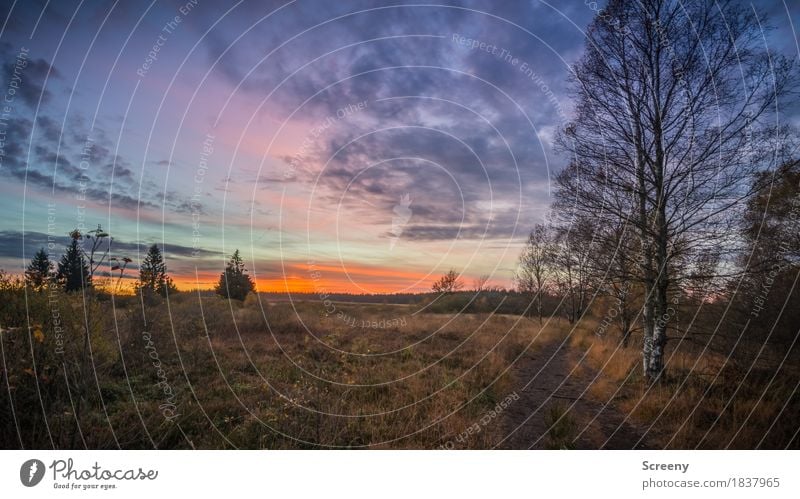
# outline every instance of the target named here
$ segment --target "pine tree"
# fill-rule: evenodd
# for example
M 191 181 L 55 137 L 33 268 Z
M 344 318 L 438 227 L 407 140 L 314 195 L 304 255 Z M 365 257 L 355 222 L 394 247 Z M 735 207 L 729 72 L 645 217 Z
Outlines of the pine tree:
M 226 266 L 225 270 L 220 276 L 219 281 L 215 289 L 216 293 L 226 298 L 235 299 L 242 301 L 246 298 L 247 294 L 255 290 L 255 286 L 252 278 L 248 275 L 238 249 L 233 254 Z
M 92 286 L 92 281 L 88 266 L 84 258 L 79 242 L 83 237 L 77 229 L 70 233 L 71 242 L 58 265 L 57 278 L 58 282 L 63 286 L 66 292 L 77 291 Z
M 178 291 L 166 272 L 166 265 L 163 259 L 163 256 L 158 246 L 154 243 L 149 249 L 147 254 L 140 268 L 140 289 L 161 295 L 166 296 L 171 292 Z
M 25 280 L 28 285 L 35 290 L 41 290 L 49 283 L 52 278 L 54 268 L 53 264 L 49 259 L 48 255 L 42 247 L 36 254 L 35 254 L 25 272 Z

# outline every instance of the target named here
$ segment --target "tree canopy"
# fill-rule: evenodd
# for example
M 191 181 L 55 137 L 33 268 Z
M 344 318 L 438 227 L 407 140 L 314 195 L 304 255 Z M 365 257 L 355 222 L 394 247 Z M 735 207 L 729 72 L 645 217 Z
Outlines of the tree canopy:
M 92 286 L 92 277 L 79 242 L 82 238 L 81 234 L 77 229 L 70 233 L 71 240 L 66 250 L 59 263 L 56 278 L 66 292 L 79 291 Z
M 148 252 L 143 261 L 140 267 L 139 284 L 139 288 L 142 292 L 158 294 L 166 297 L 171 292 L 175 292 L 176 289 L 171 279 L 167 274 L 167 270 L 162 253 L 157 244 L 154 244 L 149 247 Z
M 41 290 L 52 280 L 53 276 L 54 266 L 44 248 L 40 248 L 34 256 L 25 271 L 25 280 L 28 285 L 35 290 Z
M 461 282 L 459 275 L 454 269 L 451 269 L 436 281 L 432 286 L 432 291 L 440 293 L 452 293 L 460 290 L 463 286 L 463 282 Z
M 759 171 L 773 166 L 776 138 L 781 134 L 772 111 L 792 85 L 793 64 L 785 58 L 764 52 L 759 13 L 748 6 L 704 0 L 688 3 L 675 0 L 610 1 L 587 30 L 586 52 L 574 68 L 573 89 L 576 100 L 576 115 L 559 136 L 559 145 L 572 162 L 557 178 L 556 207 L 566 225 L 582 221 L 591 226 L 629 226 L 639 240 L 637 266 L 633 279 L 643 286 L 642 322 L 644 327 L 643 366 L 648 380 L 659 380 L 664 369 L 664 350 L 674 314 L 674 301 L 696 275 L 720 275 L 720 260 L 731 257 L 736 248 L 731 239 L 746 199 L 753 194 L 751 179 Z
M 224 271 L 220 276 L 215 289 L 216 293 L 225 298 L 234 299 L 244 301 L 248 293 L 255 291 L 255 284 L 251 277 L 247 274 L 247 270 L 241 257 L 238 249 L 236 249 L 228 262 Z

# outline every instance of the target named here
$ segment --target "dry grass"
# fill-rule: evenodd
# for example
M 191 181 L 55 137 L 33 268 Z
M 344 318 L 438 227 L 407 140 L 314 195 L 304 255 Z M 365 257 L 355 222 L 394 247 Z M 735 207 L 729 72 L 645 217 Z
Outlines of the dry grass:
M 75 414 L 69 404 L 60 361 L 64 360 L 66 376 L 74 376 L 80 353 L 80 297 L 62 297 L 61 306 L 77 312 L 68 325 L 68 349 L 62 357 L 53 352 L 53 335 L 44 323 L 45 340 L 37 346 L 38 378 L 25 351 L 31 347 L 26 334 L 3 335 L 5 357 L 16 359 L 10 367 L 16 412 L 42 414 L 34 428 L 23 428 L 24 447 L 51 447 L 46 427 L 51 427 L 54 447 L 127 448 L 282 448 L 347 447 L 436 448 L 475 423 L 513 389 L 507 368 L 526 348 L 540 328 L 531 321 L 510 316 L 422 314 L 413 316 L 413 308 L 384 305 L 338 305 L 330 315 L 320 303 L 260 303 L 253 296 L 242 304 L 204 295 L 179 294 L 166 303 L 147 304 L 144 317 L 139 303 L 132 298 L 111 306 L 110 302 L 94 303 L 96 323 L 92 336 L 95 378 L 89 382 L 86 407 L 79 416 L 82 436 L 76 437 Z M 483 448 L 492 446 L 492 433 L 485 430 L 459 443 L 458 447 Z M 172 401 L 179 416 L 171 419 L 159 406 Z M 40 403 L 34 391 L 37 381 L 51 396 Z M 45 381 L 41 369 L 46 365 L 54 370 Z M 152 349 L 145 349 L 144 330 L 152 340 Z M 10 430 L 6 446 L 14 446 L 15 432 Z M 167 385 L 174 398 L 163 392 Z
M 621 348 L 617 337 L 596 337 L 597 321 L 590 318 L 579 324 L 571 338 L 571 345 L 581 352 L 588 351 L 585 363 L 600 374 L 589 390 L 590 396 L 603 403 L 610 401 L 635 423 L 647 430 L 647 440 L 652 447 L 683 449 L 704 448 L 772 448 L 799 447 L 795 416 L 800 408 L 800 398 L 796 390 L 800 376 L 798 366 L 789 364 L 768 368 L 756 359 L 743 366 L 733 363 L 730 356 L 716 353 L 685 341 L 669 343 L 666 353 L 668 377 L 664 383 L 649 387 L 642 381 L 640 339 L 633 337 L 630 348 Z
M 459 438 L 516 389 L 508 367 L 529 349 L 563 339 L 572 328 L 553 319 L 541 332 L 537 322 L 515 316 L 479 314 L 415 314 L 413 306 L 336 304 L 333 310 L 318 302 L 262 303 L 252 296 L 245 303 L 229 302 L 213 295 L 179 294 L 168 300 L 143 305 L 134 297 L 108 298 L 74 295 L 29 294 L 26 301 L 9 289 L 0 304 L 0 320 L 15 329 L 0 334 L 0 345 L 6 364 L 0 392 L 0 447 L 55 448 L 313 448 L 326 447 L 437 448 L 456 439 L 455 448 L 491 448 L 502 435 L 493 426 Z M 629 349 L 618 348 L 615 337 L 595 337 L 597 321 L 586 318 L 568 337 L 577 359 L 586 351 L 584 376 L 599 374 L 588 395 L 629 415 L 632 422 L 646 430 L 649 446 L 676 448 L 754 448 L 797 447 L 798 367 L 790 363 L 773 369 L 761 362 L 750 371 L 687 343 L 672 342 L 667 350 L 669 379 L 663 384 L 646 389 L 640 375 L 640 355 L 635 336 Z M 553 448 L 571 439 L 574 424 L 556 411 L 545 415 L 561 425 L 547 438 Z M 80 376 L 85 326 L 91 332 L 89 376 Z M 57 309 L 61 332 L 56 334 L 53 312 Z M 27 302 L 31 323 L 22 313 Z

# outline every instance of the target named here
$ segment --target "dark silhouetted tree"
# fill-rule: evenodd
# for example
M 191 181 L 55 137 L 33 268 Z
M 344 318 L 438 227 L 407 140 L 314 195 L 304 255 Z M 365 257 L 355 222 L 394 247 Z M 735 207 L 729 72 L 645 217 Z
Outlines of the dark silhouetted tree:
M 543 224 L 537 224 L 530 233 L 525 245 L 519 257 L 518 267 L 514 276 L 514 281 L 518 291 L 529 296 L 536 304 L 536 310 L 541 324 L 542 320 L 542 296 L 549 281 L 553 274 L 554 241 L 549 227 Z
M 432 289 L 434 292 L 443 293 L 452 293 L 460 290 L 463 286 L 458 273 L 451 269 L 433 284 Z
M 76 229 L 70 233 L 71 241 L 66 251 L 58 265 L 57 275 L 56 276 L 57 280 L 63 287 L 66 292 L 78 291 L 92 286 L 92 279 L 79 242 L 82 238 L 81 233 Z
M 472 285 L 473 289 L 477 294 L 487 289 L 487 285 L 490 277 L 491 276 L 487 274 L 483 274 L 473 280 Z
M 594 231 L 592 223 L 586 219 L 578 219 L 557 226 L 554 231 L 553 238 L 552 262 L 554 266 L 556 286 L 564 297 L 567 305 L 566 315 L 570 323 L 574 323 L 581 318 L 586 308 L 591 288 L 591 276 L 588 265 L 593 243 L 593 235 Z
M 175 287 L 167 273 L 166 265 L 163 259 L 163 256 L 158 246 L 154 243 L 149 249 L 147 254 L 140 268 L 139 284 L 142 291 L 166 296 L 171 292 L 178 291 Z
M 797 216 L 798 206 L 798 186 L 800 182 L 800 161 L 794 160 L 784 164 L 774 172 L 764 172 L 757 181 L 758 193 L 750 200 L 743 222 L 742 234 L 745 243 L 740 258 L 740 265 L 747 273 L 736 295 L 740 314 L 739 323 L 750 323 L 747 332 L 747 339 L 760 349 L 767 343 L 774 345 L 788 356 L 791 351 L 795 359 L 800 352 L 797 343 L 800 320 L 800 290 L 797 286 L 797 277 L 800 270 L 800 221 Z
M 223 297 L 243 301 L 250 292 L 255 291 L 255 285 L 252 278 L 248 275 L 238 248 L 232 255 L 226 266 L 225 270 L 220 276 L 219 281 L 215 289 L 216 293 Z
M 50 260 L 44 248 L 41 248 L 33 257 L 25 272 L 25 279 L 27 284 L 33 289 L 38 291 L 42 289 L 52 280 L 53 276 L 54 265 Z
M 631 229 L 623 223 L 618 222 L 617 225 L 594 225 L 592 229 L 593 243 L 588 254 L 588 270 L 595 285 L 597 293 L 607 296 L 612 302 L 603 314 L 599 334 L 603 335 L 614 322 L 618 327 L 621 346 L 628 347 L 631 336 L 634 331 L 636 315 L 635 305 L 638 295 L 636 275 L 638 251 L 638 238 L 633 234 Z

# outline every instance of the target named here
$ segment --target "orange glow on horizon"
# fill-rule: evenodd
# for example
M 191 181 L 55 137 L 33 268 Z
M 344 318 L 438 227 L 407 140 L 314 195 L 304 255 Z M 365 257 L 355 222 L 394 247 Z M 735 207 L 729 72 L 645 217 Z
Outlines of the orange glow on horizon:
M 342 265 L 328 262 L 310 265 L 293 263 L 284 266 L 284 275 L 269 277 L 259 275 L 256 279 L 257 290 L 261 292 L 292 293 L 324 293 L 385 294 L 400 292 L 423 292 L 429 290 L 431 284 L 439 275 L 429 275 L 424 272 L 402 270 L 357 264 Z M 204 272 L 195 276 L 173 275 L 173 281 L 180 291 L 212 290 L 219 279 L 219 273 Z

